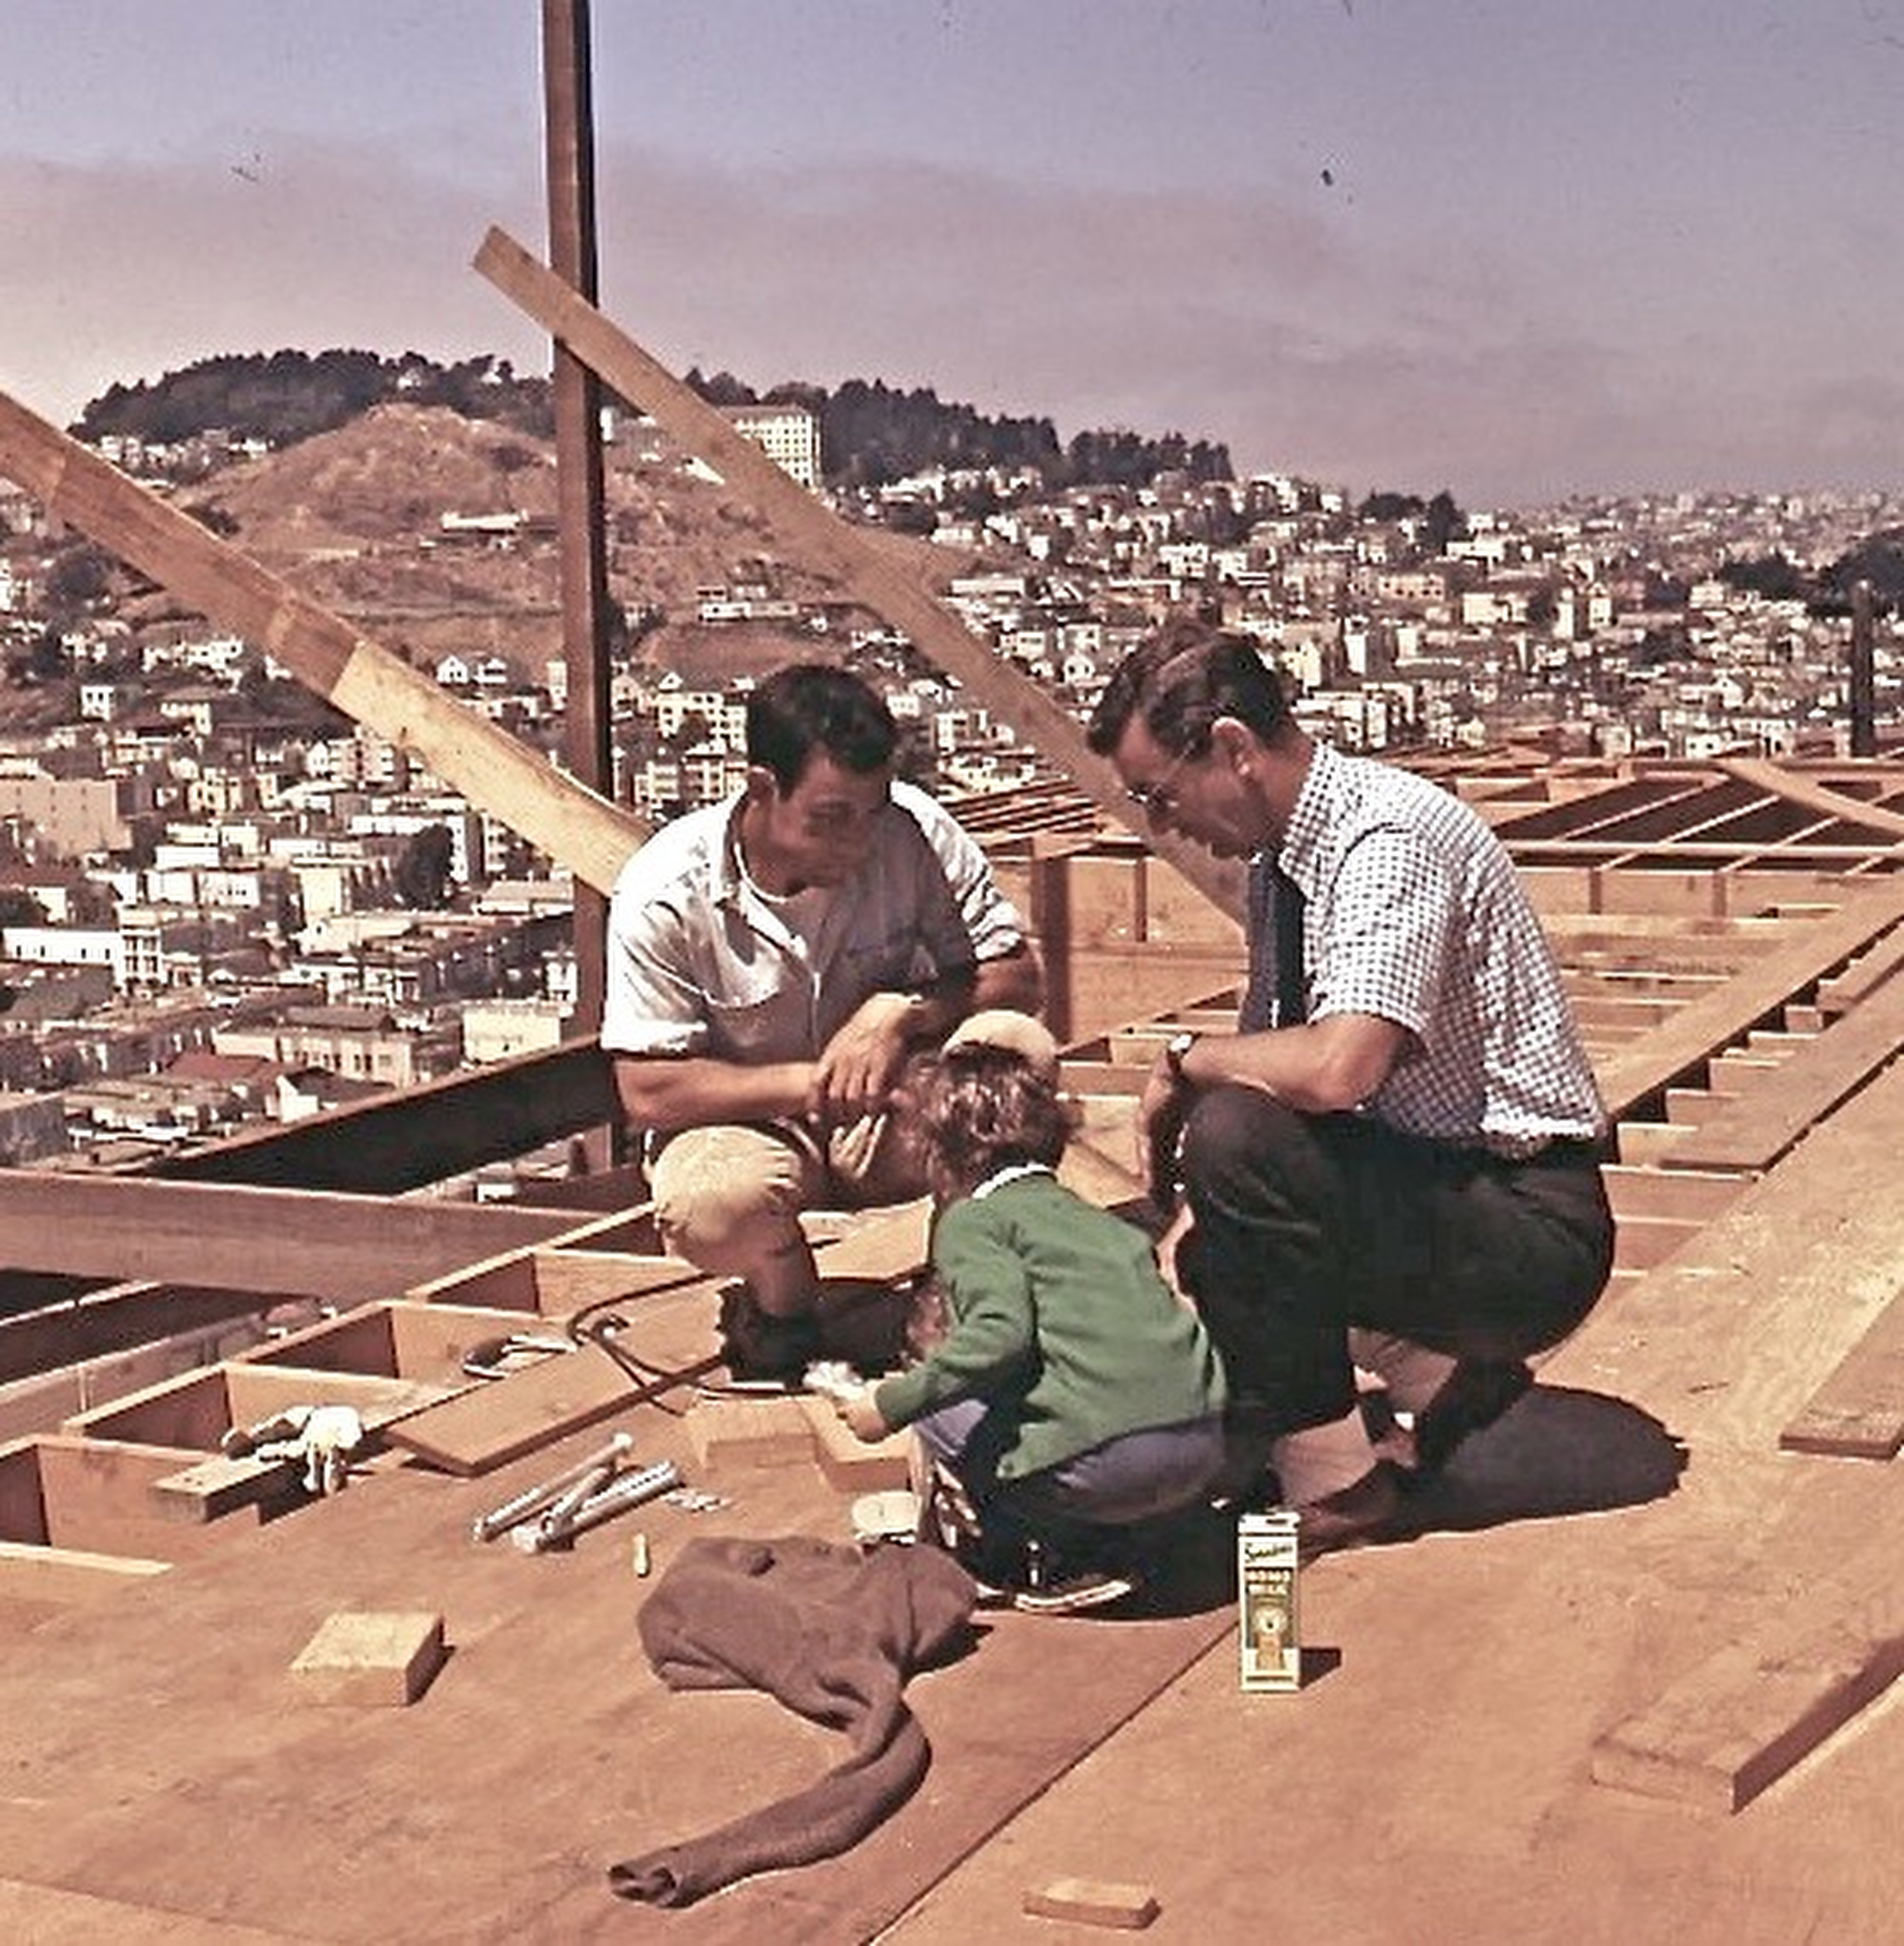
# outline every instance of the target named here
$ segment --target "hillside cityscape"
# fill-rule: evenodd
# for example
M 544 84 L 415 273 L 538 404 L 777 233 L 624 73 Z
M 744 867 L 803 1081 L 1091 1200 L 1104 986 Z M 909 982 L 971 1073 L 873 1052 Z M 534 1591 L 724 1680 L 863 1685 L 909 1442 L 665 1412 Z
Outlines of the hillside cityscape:
M 696 387 L 848 519 L 887 530 L 980 638 L 1082 718 L 1124 651 L 1169 610 L 1195 606 L 1255 638 L 1288 681 L 1304 725 L 1343 747 L 1395 755 L 1511 745 L 1609 764 L 1720 755 L 1831 755 L 1848 748 L 1852 589 L 1867 584 L 1878 613 L 1875 721 L 1893 744 L 1904 713 L 1904 672 L 1890 619 L 1904 585 L 1904 493 L 1681 493 L 1464 511 L 1449 496 L 1233 472 L 1220 443 L 1100 431 L 1060 443 L 1048 421 L 999 420 L 876 385 L 752 389 L 694 374 Z M 259 646 L 224 635 L 0 482 L 0 1164 L 108 1166 L 560 1042 L 576 999 L 571 884 L 548 860 L 389 743 L 304 690 Z M 554 460 L 545 386 L 498 363 L 285 354 L 218 361 L 153 388 L 113 388 L 74 428 L 100 453 L 534 746 L 557 752 L 568 693 L 560 642 Z M 637 411 L 617 400 L 606 412 L 614 798 L 656 823 L 739 787 L 742 698 L 759 673 L 791 659 L 841 659 L 875 682 L 905 727 L 904 767 L 955 805 L 1063 781 L 878 619 L 774 551 L 770 531 Z

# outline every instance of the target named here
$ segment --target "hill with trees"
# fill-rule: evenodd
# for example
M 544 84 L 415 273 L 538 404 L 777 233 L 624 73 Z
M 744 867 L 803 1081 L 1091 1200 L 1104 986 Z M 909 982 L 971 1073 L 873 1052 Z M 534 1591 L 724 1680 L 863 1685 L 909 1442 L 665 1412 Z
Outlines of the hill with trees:
M 342 426 L 384 403 L 446 407 L 471 420 L 492 421 L 543 437 L 553 434 L 551 389 L 548 379 L 517 375 L 508 361 L 482 356 L 444 366 L 412 351 L 392 359 L 363 351 L 332 349 L 313 354 L 293 351 L 212 357 L 151 381 L 113 385 L 86 406 L 71 430 L 88 443 L 114 434 L 162 445 L 180 445 L 214 431 L 281 449 Z M 942 401 L 930 387 L 901 391 L 878 380 L 848 379 L 835 390 L 794 381 L 760 392 L 725 371 L 709 377 L 695 369 L 685 382 L 717 406 L 798 403 L 819 420 L 823 468 L 829 485 L 875 488 L 928 469 L 1035 471 L 1046 492 L 1075 484 L 1148 486 L 1162 472 L 1179 472 L 1196 481 L 1233 477 L 1227 446 L 1174 432 L 1151 438 L 1123 428 L 1082 431 L 1063 444 L 1050 419 L 985 415 L 969 405 Z

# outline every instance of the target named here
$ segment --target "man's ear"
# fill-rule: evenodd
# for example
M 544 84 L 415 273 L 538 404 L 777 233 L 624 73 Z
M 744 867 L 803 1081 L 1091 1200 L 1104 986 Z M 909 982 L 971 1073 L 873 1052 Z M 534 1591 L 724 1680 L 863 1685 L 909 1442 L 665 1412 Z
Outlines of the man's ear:
M 764 805 L 773 802 L 779 794 L 777 776 L 770 767 L 764 765 L 749 765 L 746 770 L 745 791 L 746 799 L 751 804 Z
M 1250 768 L 1260 745 L 1258 738 L 1248 726 L 1234 716 L 1222 715 L 1217 718 L 1211 727 L 1211 743 L 1214 752 L 1239 774 Z

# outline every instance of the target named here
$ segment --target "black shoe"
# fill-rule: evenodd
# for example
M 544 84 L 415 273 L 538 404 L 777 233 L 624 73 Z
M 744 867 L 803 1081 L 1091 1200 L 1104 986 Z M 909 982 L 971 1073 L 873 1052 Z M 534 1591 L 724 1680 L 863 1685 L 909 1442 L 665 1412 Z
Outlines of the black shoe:
M 1380 1463 L 1360 1479 L 1349 1486 L 1298 1508 L 1298 1555 L 1304 1563 L 1320 1555 L 1399 1537 L 1400 1493 L 1393 1467 Z
M 793 1390 L 800 1388 L 807 1367 L 825 1355 L 818 1322 L 810 1316 L 781 1317 L 764 1311 L 745 1286 L 736 1286 L 724 1293 L 719 1323 L 724 1358 L 733 1383 Z
M 1464 1440 L 1498 1421 L 1530 1388 L 1534 1380 L 1529 1367 L 1520 1361 L 1461 1361 L 1427 1406 L 1415 1415 L 1412 1429 L 1413 1463 L 1399 1469 L 1403 1485 L 1424 1486 L 1443 1473 Z

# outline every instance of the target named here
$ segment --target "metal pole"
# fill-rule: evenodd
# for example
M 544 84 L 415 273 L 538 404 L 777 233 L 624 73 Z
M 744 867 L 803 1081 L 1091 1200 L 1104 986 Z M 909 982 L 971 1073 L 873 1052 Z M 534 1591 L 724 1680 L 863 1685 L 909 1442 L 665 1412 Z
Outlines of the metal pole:
M 1861 578 L 1852 589 L 1852 629 L 1850 695 L 1850 754 L 1856 758 L 1876 756 L 1874 601 L 1872 583 Z

